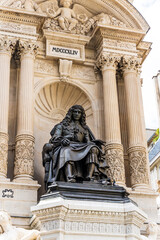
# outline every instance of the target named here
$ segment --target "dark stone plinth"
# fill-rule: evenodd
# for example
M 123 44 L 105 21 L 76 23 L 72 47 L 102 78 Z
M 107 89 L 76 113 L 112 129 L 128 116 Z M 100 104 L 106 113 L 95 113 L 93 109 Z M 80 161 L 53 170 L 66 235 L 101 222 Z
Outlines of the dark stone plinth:
M 81 183 L 75 183 L 61 182 L 57 182 L 49 186 L 49 191 L 45 195 L 41 196 L 41 200 L 44 200 L 50 198 L 61 197 L 67 199 L 88 200 L 98 201 L 113 202 L 117 202 L 122 203 L 131 202 L 131 201 L 128 197 L 129 194 L 126 192 L 125 188 L 119 186 L 103 185 L 100 183 L 83 182 L 83 184 Z

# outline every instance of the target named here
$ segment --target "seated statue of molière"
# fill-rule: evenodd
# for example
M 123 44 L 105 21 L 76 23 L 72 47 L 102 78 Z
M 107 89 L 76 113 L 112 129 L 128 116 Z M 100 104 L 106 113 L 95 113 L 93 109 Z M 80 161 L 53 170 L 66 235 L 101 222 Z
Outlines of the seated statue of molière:
M 51 132 L 51 138 L 49 142 L 44 145 L 42 153 L 43 165 L 45 168 L 45 180 L 46 191 L 48 188 L 48 186 L 57 181 L 62 181 L 74 183 L 76 182 L 79 183 L 85 181 L 101 181 L 106 179 L 109 183 L 110 181 L 107 177 L 106 171 L 108 167 L 105 159 L 105 155 L 103 150 L 104 146 L 104 142 L 100 140 L 96 140 L 93 134 L 89 128 L 86 124 L 86 115 L 83 107 L 79 105 L 73 105 L 68 111 L 65 117 L 59 124 L 55 125 Z

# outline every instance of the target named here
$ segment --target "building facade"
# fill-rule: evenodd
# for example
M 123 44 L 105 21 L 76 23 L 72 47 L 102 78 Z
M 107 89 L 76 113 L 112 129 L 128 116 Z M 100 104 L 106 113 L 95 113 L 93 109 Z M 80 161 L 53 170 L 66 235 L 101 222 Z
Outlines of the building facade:
M 128 0 L 90 0 L 58 1 L 54 0 L 40 1 L 27 0 L 23 1 L 9 0 L 2 0 L 0 4 L 0 79 L 1 83 L 0 94 L 0 155 L 1 207 L 10 213 L 16 224 L 27 227 L 31 216 L 30 207 L 37 203 L 37 192 L 39 188 L 39 195 L 44 194 L 44 171 L 41 157 L 42 147 L 50 138 L 49 134 L 54 125 L 63 119 L 69 107 L 75 104 L 82 105 L 86 111 L 87 123 L 97 137 L 106 141 L 106 157 L 110 170 L 107 174 L 116 180 L 117 184 L 126 187 L 130 193 L 130 195 L 149 216 L 153 220 L 157 221 L 157 212 L 156 205 L 152 204 L 156 198 L 155 193 L 151 190 L 147 152 L 140 77 L 141 66 L 150 50 L 151 43 L 142 40 L 150 28 L 144 19 Z

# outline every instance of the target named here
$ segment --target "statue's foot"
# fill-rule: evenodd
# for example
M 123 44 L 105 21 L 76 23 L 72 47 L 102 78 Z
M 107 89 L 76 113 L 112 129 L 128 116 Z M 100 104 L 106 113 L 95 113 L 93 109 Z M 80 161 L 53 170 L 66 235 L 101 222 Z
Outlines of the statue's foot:
M 73 177 L 69 177 L 68 175 L 67 180 L 67 182 L 74 183 L 76 182 L 76 180 L 74 176 Z
M 85 181 L 94 181 L 94 177 L 87 176 L 85 179 Z

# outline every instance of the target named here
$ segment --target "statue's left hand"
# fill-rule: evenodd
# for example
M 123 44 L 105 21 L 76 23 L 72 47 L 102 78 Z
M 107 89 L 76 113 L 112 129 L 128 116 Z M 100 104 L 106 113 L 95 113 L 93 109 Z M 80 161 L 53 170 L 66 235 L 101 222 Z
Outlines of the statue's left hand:
M 71 145 L 70 144 L 70 140 L 66 139 L 62 139 L 61 143 L 65 146 Z

